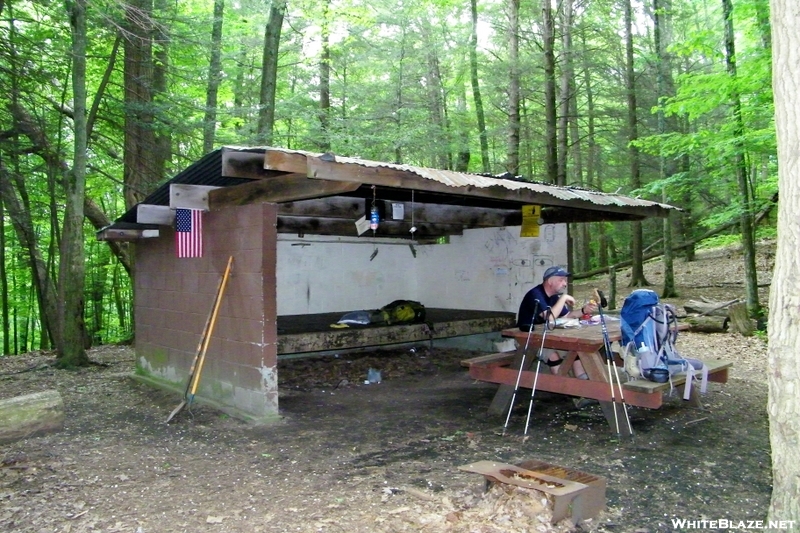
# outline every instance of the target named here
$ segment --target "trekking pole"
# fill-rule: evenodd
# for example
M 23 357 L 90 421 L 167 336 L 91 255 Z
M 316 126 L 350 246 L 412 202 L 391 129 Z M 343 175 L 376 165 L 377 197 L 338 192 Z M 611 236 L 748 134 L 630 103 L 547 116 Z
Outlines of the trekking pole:
M 502 435 L 504 436 L 508 425 L 513 408 L 517 392 L 518 392 L 522 373 L 525 367 L 525 359 L 530 340 L 534 327 L 533 323 L 537 315 L 539 302 L 535 299 L 533 313 L 531 317 L 531 322 L 522 354 L 522 357 L 515 385 L 504 426 Z
M 547 332 L 551 329 L 550 324 L 550 319 L 552 316 L 552 312 L 549 307 L 545 312 L 545 321 L 543 327 L 542 338 L 539 350 L 537 356 L 537 362 L 536 371 L 532 388 L 531 395 L 524 432 L 524 435 L 527 435 L 530 420 L 532 411 L 534 396 L 537 384 L 540 367 L 542 360 L 542 354 Z
M 609 379 L 611 387 L 612 402 L 615 402 L 614 393 L 614 385 L 611 373 L 611 367 L 613 366 L 620 397 L 622 404 L 630 436 L 633 432 L 628 413 L 627 406 L 625 402 L 622 386 L 618 370 L 613 361 L 613 354 L 604 315 L 602 310 L 607 304 L 607 300 L 601 291 L 595 289 L 595 295 L 597 299 L 601 320 L 601 326 L 609 373 Z M 619 434 L 619 426 L 616 409 L 616 403 L 613 404 L 617 434 Z

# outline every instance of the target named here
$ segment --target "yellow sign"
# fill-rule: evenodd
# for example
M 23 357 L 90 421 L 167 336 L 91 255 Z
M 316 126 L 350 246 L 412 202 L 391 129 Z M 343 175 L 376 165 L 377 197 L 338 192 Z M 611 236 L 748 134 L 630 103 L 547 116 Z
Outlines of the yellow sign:
M 539 233 L 541 216 L 541 206 L 537 205 L 526 205 L 522 207 L 522 216 L 521 237 L 539 237 Z

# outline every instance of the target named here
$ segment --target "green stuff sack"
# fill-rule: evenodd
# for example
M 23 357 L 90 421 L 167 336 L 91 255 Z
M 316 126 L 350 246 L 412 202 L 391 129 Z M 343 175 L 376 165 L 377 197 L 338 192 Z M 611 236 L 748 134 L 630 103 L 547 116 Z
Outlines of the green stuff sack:
M 420 302 L 408 300 L 396 300 L 381 308 L 387 324 L 417 323 L 425 321 L 425 307 Z

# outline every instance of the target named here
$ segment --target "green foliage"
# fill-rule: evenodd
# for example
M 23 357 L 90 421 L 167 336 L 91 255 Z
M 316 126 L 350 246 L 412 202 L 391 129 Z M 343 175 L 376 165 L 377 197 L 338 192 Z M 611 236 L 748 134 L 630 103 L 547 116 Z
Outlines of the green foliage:
M 699 228 L 711 228 L 735 219 L 742 213 L 732 166 L 733 154 L 744 152 L 757 211 L 777 190 L 776 144 L 773 117 L 770 59 L 756 9 L 764 9 L 764 0 L 736 0 L 737 77 L 734 81 L 725 71 L 720 6 L 693 0 L 673 0 L 672 53 L 676 92 L 667 98 L 657 94 L 651 14 L 637 6 L 634 48 L 643 188 L 631 191 L 621 11 L 617 1 L 599 0 L 578 5 L 572 31 L 578 134 L 569 139 L 568 183 L 661 201 L 662 197 L 696 215 L 684 238 Z M 446 0 L 407 0 L 400 2 L 341 0 L 324 3 L 305 0 L 289 4 L 280 44 L 274 145 L 312 150 L 328 143 L 336 154 L 449 168 L 465 143 L 471 155 L 469 171 L 482 170 L 475 103 L 468 71 L 471 24 L 468 4 Z M 0 131 L 0 156 L 10 174 L 21 177 L 43 260 L 53 276 L 57 269 L 63 199 L 61 180 L 70 163 L 72 138 L 69 23 L 66 10 L 36 2 L 5 2 L 0 30 Z M 175 4 L 157 3 L 152 26 L 166 37 L 153 45 L 166 72 L 165 89 L 146 110 L 154 119 L 148 126 L 171 141 L 172 153 L 160 182 L 202 156 L 213 3 L 182 2 Z M 89 143 L 87 195 L 111 221 L 124 213 L 124 128 L 132 113 L 125 103 L 124 57 L 122 45 L 112 63 L 113 44 L 126 27 L 124 4 L 91 4 L 87 80 L 91 100 L 97 94 L 97 113 Z M 260 138 L 257 131 L 266 5 L 249 1 L 225 6 L 222 47 L 222 77 L 217 100 L 216 145 L 251 145 Z M 478 2 L 479 32 L 477 55 L 492 172 L 505 171 L 509 65 L 506 2 Z M 87 224 L 86 322 L 96 342 L 113 342 L 131 337 L 132 286 L 115 258 Z M 542 180 L 545 144 L 541 5 L 535 2 L 520 4 L 520 71 L 522 86 L 521 168 L 527 177 Z M 31 276 L 31 259 L 7 217 L 4 223 L 8 299 L 14 350 L 23 351 L 48 345 Z M 327 130 L 320 120 L 320 64 L 323 21 L 330 27 L 331 107 Z M 47 154 L 16 130 L 10 103 L 22 104 L 47 141 Z M 631 239 L 629 223 L 603 224 L 612 255 L 625 256 Z M 744 132 L 738 132 L 729 104 L 732 94 L 741 97 Z M 658 106 L 679 131 L 658 136 Z M 661 237 L 661 221 L 645 221 L 645 241 L 654 242 Z M 567 60 L 563 41 L 556 39 L 557 73 L 560 77 Z M 591 244 L 594 264 L 599 258 L 599 226 L 594 227 Z M 661 157 L 675 164 L 676 172 L 661 176 Z M 558 17 L 557 35 L 565 34 Z M 596 149 L 589 159 L 589 140 Z M 581 167 L 574 155 L 580 149 Z

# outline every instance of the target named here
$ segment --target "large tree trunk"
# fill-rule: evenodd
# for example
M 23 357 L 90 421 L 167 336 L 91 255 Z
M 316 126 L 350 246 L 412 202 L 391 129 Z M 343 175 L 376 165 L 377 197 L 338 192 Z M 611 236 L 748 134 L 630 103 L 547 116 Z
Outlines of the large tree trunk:
M 61 343 L 56 345 L 59 366 L 70 368 L 88 364 L 89 360 L 85 350 L 84 305 L 85 259 L 83 226 L 87 151 L 86 68 L 86 51 L 87 37 L 85 0 L 76 0 L 71 4 L 72 66 L 73 112 L 73 163 L 71 171 L 66 174 L 64 182 L 65 198 L 64 227 L 61 244 L 59 270 L 59 323 L 62 327 Z
M 273 133 L 275 118 L 275 103 L 277 88 L 278 55 L 280 46 L 280 38 L 286 6 L 286 0 L 276 0 L 271 6 L 268 21 L 265 28 L 264 44 L 262 58 L 262 70 L 259 105 L 257 141 L 266 145 L 271 145 L 273 141 Z
M 755 239 L 752 208 L 752 196 L 749 184 L 747 164 L 745 160 L 744 133 L 744 126 L 741 109 L 741 101 L 737 87 L 737 72 L 735 52 L 735 38 L 733 24 L 733 8 L 731 0 L 722 0 L 725 23 L 725 35 L 726 69 L 731 79 L 731 102 L 733 109 L 734 130 L 733 134 L 735 145 L 734 166 L 741 203 L 740 229 L 744 254 L 744 264 L 747 305 L 748 309 L 752 316 L 759 316 L 761 312 L 757 287 L 758 283 L 755 262 Z
M 800 152 L 797 148 L 800 143 L 800 13 L 795 0 L 772 0 L 773 83 L 778 147 L 779 193 L 782 200 L 778 207 L 778 243 L 770 293 L 768 377 L 769 389 L 768 405 L 773 481 L 772 497 L 768 514 L 768 520 L 793 520 L 796 528 L 800 520 L 800 436 L 800 357 L 800 286 L 800 278 L 797 274 L 797 254 L 800 249 Z
M 218 91 L 221 80 L 221 54 L 224 8 L 224 0 L 215 0 L 211 40 L 211 51 L 207 82 L 206 103 L 203 132 L 203 148 L 204 154 L 212 151 L 215 139 Z
M 477 49 L 478 44 L 477 29 L 478 21 L 477 0 L 470 0 L 472 21 L 472 28 L 470 46 L 470 71 L 472 90 L 477 122 L 481 153 L 482 167 L 483 173 L 489 173 L 491 169 L 489 158 L 488 140 L 487 135 L 484 111 L 480 88 L 478 68 Z
M 161 177 L 153 157 L 156 152 L 156 145 L 152 99 L 153 90 L 152 39 L 152 0 L 133 0 L 125 6 L 126 15 L 124 77 L 125 104 L 124 147 L 123 161 L 124 165 L 123 180 L 125 185 L 124 194 L 127 208 L 131 208 L 145 197 L 147 193 L 157 185 Z
M 630 184 L 633 191 L 641 188 L 640 162 L 638 148 L 633 144 L 638 138 L 638 130 L 637 107 L 634 65 L 632 21 L 632 9 L 631 0 L 624 1 L 626 48 L 626 58 L 625 81 L 627 98 L 628 130 L 630 170 Z M 643 242 L 642 222 L 631 222 L 632 237 L 631 248 L 631 254 L 633 258 L 633 263 L 629 287 L 637 287 L 650 285 L 644 275 L 642 258 Z

